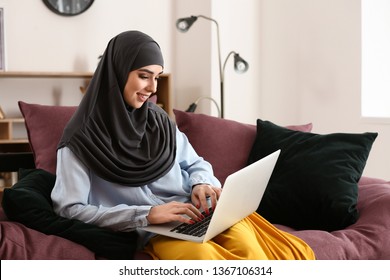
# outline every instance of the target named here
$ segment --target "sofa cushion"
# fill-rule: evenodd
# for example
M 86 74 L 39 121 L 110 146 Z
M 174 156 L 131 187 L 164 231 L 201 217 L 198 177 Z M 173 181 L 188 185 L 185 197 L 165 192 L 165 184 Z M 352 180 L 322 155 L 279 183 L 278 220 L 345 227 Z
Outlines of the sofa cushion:
M 83 246 L 66 239 L 57 236 L 45 234 L 27 227 L 20 223 L 0 218 L 0 260 L 58 260 L 62 259 L 67 260 L 73 259 L 84 260 L 95 259 L 95 253 Z M 0 206 L 0 217 L 3 211 L 3 210 Z
M 359 134 L 337 133 L 322 135 L 312 133 L 293 131 L 267 121 L 257 120 L 257 135 L 247 163 L 251 163 L 281 148 L 281 153 L 272 175 L 266 191 L 257 211 L 272 223 L 281 224 L 298 229 L 316 229 L 329 231 L 342 229 L 356 222 L 358 215 L 357 205 L 358 193 L 358 184 L 377 133 L 365 133 Z
M 18 102 L 20 110 L 24 118 L 27 132 L 31 148 L 34 155 L 34 159 L 36 168 L 43 169 L 52 173 L 55 173 L 56 167 L 56 150 L 64 128 L 67 123 L 76 110 L 77 106 L 56 106 L 48 105 L 30 104 L 20 101 Z
M 67 219 L 56 214 L 53 210 L 50 195 L 55 182 L 55 175 L 42 169 L 34 169 L 30 170 L 21 170 L 20 175 L 20 180 L 11 188 L 6 188 L 4 192 L 2 204 L 5 213 L 10 220 L 15 221 L 40 232 L 49 235 L 55 235 L 72 241 L 82 245 L 96 253 L 98 258 L 117 259 L 132 259 L 136 250 L 138 235 L 134 232 L 116 232 L 90 224 L 85 223 L 74 219 Z M 63 256 L 57 256 L 47 249 L 48 256 L 40 255 L 44 259 L 63 258 Z M 30 250 L 27 247 L 22 250 Z M 69 250 L 73 250 L 70 245 Z
M 280 229 L 289 232 L 302 239 L 312 248 L 315 253 L 317 260 L 336 260 L 342 259 L 359 260 L 390 260 L 390 182 L 380 179 L 363 177 L 359 182 L 359 193 L 358 202 L 359 218 L 357 222 L 343 230 L 339 230 L 331 232 L 316 230 L 296 230 L 282 225 L 274 224 Z
M 216 176 L 223 184 L 227 176 L 246 166 L 250 151 L 256 136 L 256 125 L 246 124 L 231 120 L 223 119 L 202 114 L 191 113 L 173 109 L 178 127 L 188 138 L 191 144 L 199 155 L 212 164 Z M 291 129 L 303 131 L 311 131 L 312 127 L 311 123 L 303 125 L 295 125 L 287 126 Z

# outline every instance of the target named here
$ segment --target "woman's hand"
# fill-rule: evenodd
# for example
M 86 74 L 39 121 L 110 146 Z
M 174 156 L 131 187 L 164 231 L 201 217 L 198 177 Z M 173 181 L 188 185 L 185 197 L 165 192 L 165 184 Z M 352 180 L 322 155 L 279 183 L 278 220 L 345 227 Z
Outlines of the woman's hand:
M 193 220 L 198 221 L 204 218 L 200 211 L 191 203 L 171 202 L 164 204 L 155 206 L 151 208 L 149 213 L 147 219 L 150 224 L 159 224 L 168 222 L 177 221 L 187 223 L 194 223 Z M 183 215 L 189 216 L 187 217 Z
M 207 198 L 210 198 L 211 204 L 212 209 L 215 209 L 215 207 L 222 191 L 222 189 L 220 188 L 205 184 L 198 184 L 200 185 L 195 185 L 192 190 L 191 199 L 192 202 L 198 209 L 201 208 L 205 211 L 206 214 L 209 214 L 209 210 L 208 212 L 209 207 L 207 202 Z

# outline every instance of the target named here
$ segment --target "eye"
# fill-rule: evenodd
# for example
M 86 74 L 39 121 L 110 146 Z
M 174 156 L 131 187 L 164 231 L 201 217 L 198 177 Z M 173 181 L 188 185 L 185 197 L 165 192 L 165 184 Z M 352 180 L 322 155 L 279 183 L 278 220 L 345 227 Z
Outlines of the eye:
M 148 76 L 144 74 L 140 74 L 139 77 L 141 79 L 145 79 L 143 80 L 150 78 Z

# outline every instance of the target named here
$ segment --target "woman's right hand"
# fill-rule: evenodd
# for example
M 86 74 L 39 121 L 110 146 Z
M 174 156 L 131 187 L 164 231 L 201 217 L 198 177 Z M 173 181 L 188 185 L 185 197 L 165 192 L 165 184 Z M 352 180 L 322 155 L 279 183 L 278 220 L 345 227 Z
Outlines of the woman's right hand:
M 193 220 L 198 221 L 204 218 L 204 217 L 201 213 L 193 204 L 189 203 L 174 202 L 170 202 L 165 204 L 154 206 L 150 209 L 150 212 L 146 218 L 150 224 L 158 224 L 176 221 L 187 223 L 193 223 Z

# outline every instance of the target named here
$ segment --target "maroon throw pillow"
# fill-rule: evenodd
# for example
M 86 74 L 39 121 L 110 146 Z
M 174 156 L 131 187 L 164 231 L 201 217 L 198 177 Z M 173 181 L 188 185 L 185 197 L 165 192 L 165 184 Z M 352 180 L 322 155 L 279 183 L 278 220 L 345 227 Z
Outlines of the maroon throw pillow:
M 34 157 L 36 168 L 39 168 L 55 174 L 56 170 L 56 149 L 63 132 L 65 126 L 76 110 L 77 106 L 58 106 L 48 105 L 30 104 L 20 101 L 18 103 L 21 112 L 24 118 L 29 141 Z
M 92 260 L 96 259 L 94 252 L 91 251 L 83 246 L 66 239 L 53 235 L 47 235 L 27 227 L 19 223 L 10 221 L 0 221 L 0 260 L 69 260 L 73 259 L 82 260 Z
M 209 162 L 213 167 L 215 175 L 223 184 L 227 176 L 246 166 L 249 154 L 254 143 L 256 135 L 256 125 L 246 124 L 231 120 L 223 119 L 203 114 L 185 112 L 173 109 L 179 130 L 186 134 L 191 144 L 199 155 Z M 288 128 L 305 132 L 310 132 L 312 128 L 312 123 L 302 125 L 286 126 Z

